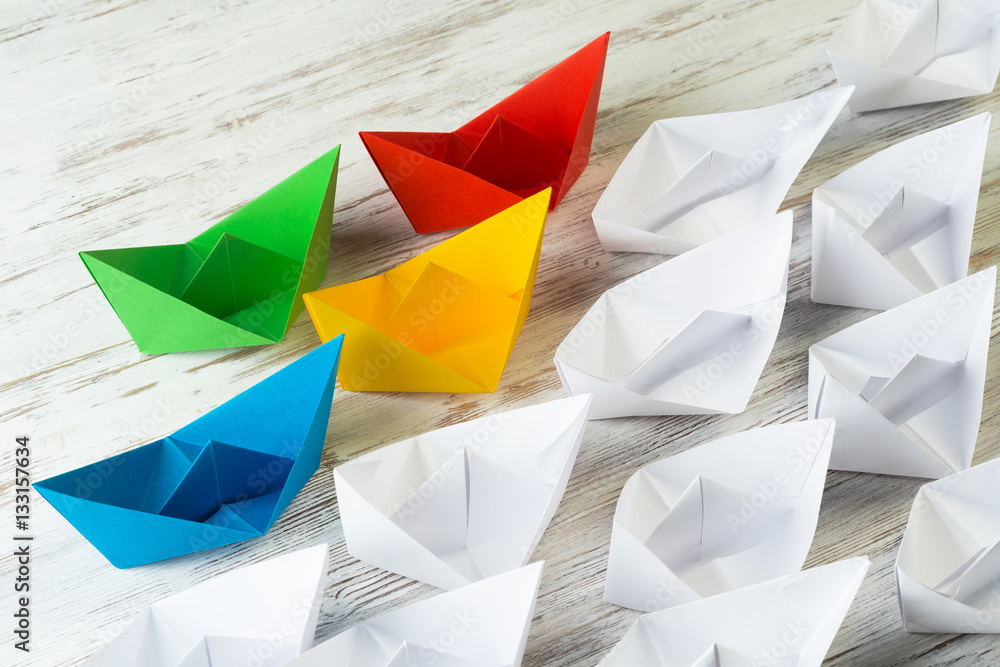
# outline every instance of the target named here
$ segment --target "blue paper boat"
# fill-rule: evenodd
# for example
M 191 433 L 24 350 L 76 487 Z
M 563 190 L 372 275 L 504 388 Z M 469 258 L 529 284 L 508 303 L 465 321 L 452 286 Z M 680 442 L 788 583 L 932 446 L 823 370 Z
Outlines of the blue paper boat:
M 327 430 L 343 336 L 337 337 L 169 436 L 120 455 L 36 483 L 34 488 L 116 567 L 125 569 L 264 535 L 319 467 Z

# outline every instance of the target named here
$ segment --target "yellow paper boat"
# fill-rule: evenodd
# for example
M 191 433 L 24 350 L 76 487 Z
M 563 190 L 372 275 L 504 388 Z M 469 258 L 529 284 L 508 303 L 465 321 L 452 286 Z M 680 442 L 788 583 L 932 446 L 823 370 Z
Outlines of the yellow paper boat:
M 303 300 L 323 342 L 345 333 L 339 376 L 342 387 L 351 391 L 495 392 L 530 306 L 551 189 L 547 189 L 520 202 L 381 275 L 305 294 Z

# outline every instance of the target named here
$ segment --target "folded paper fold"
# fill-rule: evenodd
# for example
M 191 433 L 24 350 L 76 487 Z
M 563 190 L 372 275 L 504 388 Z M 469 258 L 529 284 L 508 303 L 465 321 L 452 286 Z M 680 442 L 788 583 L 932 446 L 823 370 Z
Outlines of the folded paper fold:
M 798 174 L 851 95 L 851 87 L 830 90 L 774 106 L 745 111 L 660 120 L 653 123 L 628 153 L 594 208 L 593 217 L 598 236 L 607 250 L 678 255 L 738 230 L 758 220 L 774 215 Z
M 991 114 L 985 113 L 917 136 L 877 153 L 814 190 L 812 202 L 812 300 L 816 302 L 885 310 L 966 277 Z
M 337 337 L 167 437 L 125 453 L 36 483 L 38 492 L 117 568 L 128 568 L 264 535 L 318 468 L 326 436 L 342 339 Z
M 810 418 L 835 417 L 839 432 L 829 465 L 832 469 L 933 478 L 940 478 L 970 467 L 980 423 L 997 271 L 992 267 L 846 328 L 809 348 L 808 406 Z
M 857 87 L 849 105 L 852 111 L 860 112 L 947 100 L 990 93 L 993 89 L 1000 69 L 1000 14 L 992 3 L 970 0 L 863 0 L 828 46 L 829 57 L 839 82 Z
M 599 663 L 599 667 L 749 667 L 766 664 L 788 667 L 819 667 L 854 599 L 869 566 L 868 558 L 862 556 L 821 566 L 704 599 L 640 616 L 617 646 Z
M 549 211 L 555 208 L 588 165 L 609 38 L 608 32 L 453 132 L 360 132 L 361 139 L 388 186 L 418 234 L 473 225 L 547 188 L 553 188 Z
M 834 433 L 834 420 L 824 419 L 771 426 L 743 432 L 694 448 L 641 468 L 625 485 L 615 511 L 605 593 L 608 602 L 648 612 L 671 607 L 800 571 L 815 531 Z
M 340 370 L 340 384 L 349 391 L 482 392 L 495 391 L 528 312 L 536 274 L 550 190 L 545 190 L 520 202 L 381 275 L 305 294 L 305 303 L 322 341 L 347 333 Z
M 372 565 L 446 589 L 452 589 L 526 564 L 554 513 L 566 487 L 584 432 L 591 397 L 581 396 L 536 405 L 456 424 L 381 448 L 335 468 L 334 477 L 348 552 L 357 558 Z
M 997 601 L 1000 596 L 1000 487 L 996 484 L 1000 477 L 1000 459 L 993 460 L 926 484 L 917 492 L 895 564 L 895 572 L 903 624 L 905 631 L 920 633 L 1000 633 L 1000 616 L 997 612 Z
M 278 667 L 312 647 L 328 565 L 328 545 L 322 544 L 224 573 L 151 605 L 105 647 L 82 664 L 88 667 L 206 667 L 251 664 L 257 667 Z
M 556 349 L 555 366 L 569 394 L 592 393 L 595 400 L 591 418 L 648 415 L 735 413 L 744 410 L 774 345 L 785 305 L 792 230 L 792 213 L 785 212 L 748 226 L 648 270 L 605 292 Z
M 288 663 L 288 667 L 412 667 L 418 665 L 434 665 L 442 667 L 520 667 L 536 600 L 543 564 L 539 562 L 472 583 L 370 619 L 324 642 Z
M 153 354 L 268 344 L 280 341 L 302 311 L 302 293 L 318 288 L 326 274 L 340 150 L 339 146 L 248 203 L 187 243 L 80 252 L 80 257 L 142 353 Z

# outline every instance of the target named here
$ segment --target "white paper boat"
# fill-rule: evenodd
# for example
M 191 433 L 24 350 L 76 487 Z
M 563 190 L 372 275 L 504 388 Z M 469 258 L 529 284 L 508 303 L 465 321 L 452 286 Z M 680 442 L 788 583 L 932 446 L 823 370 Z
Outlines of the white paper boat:
M 1000 633 L 1000 483 L 1000 459 L 993 460 L 924 485 L 916 496 L 896 562 L 895 570 L 904 630 L 909 632 L 938 633 Z
M 980 424 L 997 270 L 993 267 L 851 326 L 810 347 L 808 401 L 810 418 L 834 417 L 837 421 L 837 438 L 830 460 L 831 469 L 934 478 L 939 478 L 970 467 Z
M 450 426 L 381 448 L 335 468 L 334 475 L 342 522 L 349 553 L 366 563 L 449 590 L 525 565 L 551 519 L 564 492 L 581 442 L 591 399 L 586 395 L 539 404 Z
M 966 277 L 991 114 L 986 113 L 920 135 L 881 151 L 814 190 L 812 204 L 812 300 L 816 302 L 885 310 Z
M 751 225 L 637 275 L 604 293 L 556 350 L 555 365 L 568 394 L 593 393 L 594 401 L 591 418 L 643 415 L 734 413 L 744 411 L 774 345 L 785 304 L 793 215 L 787 211 Z
M 322 544 L 225 573 L 151 605 L 124 632 L 83 664 L 89 667 L 208 667 L 250 664 L 260 667 L 278 667 L 312 646 L 328 564 L 328 545 Z
M 290 663 L 287 667 L 414 667 L 427 665 L 437 667 L 517 667 L 521 664 L 543 567 L 539 562 L 476 582 L 368 620 L 322 643 Z
M 869 566 L 868 557 L 858 557 L 829 564 L 687 604 L 640 616 L 618 645 L 599 663 L 599 667 L 756 667 L 762 665 L 781 667 L 819 667 L 848 611 Z
M 864 0 L 850 16 L 828 47 L 829 57 L 839 82 L 857 87 L 849 105 L 852 111 L 859 112 L 947 100 L 990 93 L 993 89 L 1000 69 L 1000 12 L 992 0 Z
M 605 594 L 608 602 L 648 612 L 683 604 L 800 571 L 813 540 L 834 434 L 834 421 L 828 419 L 782 424 L 746 431 L 694 448 L 641 468 L 625 485 L 615 512 Z
M 609 183 L 592 213 L 597 233 L 606 250 L 677 255 L 717 239 L 774 214 L 798 174 L 851 95 L 852 87 L 842 87 L 772 106 L 754 110 L 657 120 L 635 144 Z

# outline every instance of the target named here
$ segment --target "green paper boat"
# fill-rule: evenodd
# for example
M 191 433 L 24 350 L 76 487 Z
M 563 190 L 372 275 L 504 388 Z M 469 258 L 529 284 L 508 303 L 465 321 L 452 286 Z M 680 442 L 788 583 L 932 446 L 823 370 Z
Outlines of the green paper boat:
M 340 148 L 335 148 L 184 244 L 127 248 L 80 252 L 81 259 L 143 354 L 154 354 L 279 343 L 303 308 L 302 293 L 317 289 L 326 275 Z

